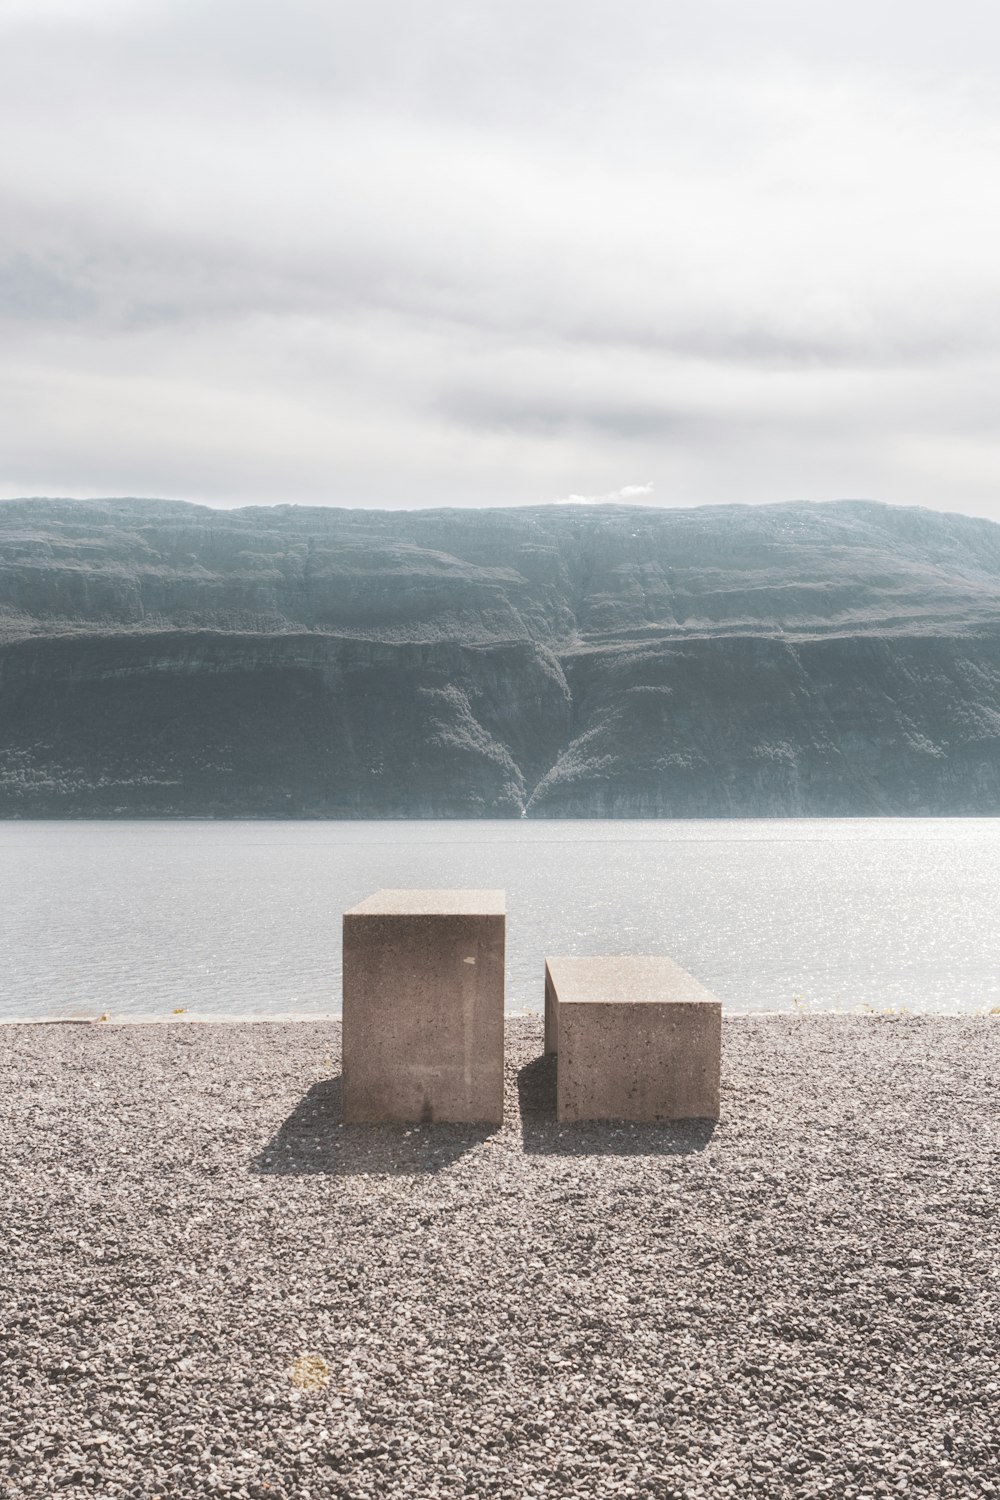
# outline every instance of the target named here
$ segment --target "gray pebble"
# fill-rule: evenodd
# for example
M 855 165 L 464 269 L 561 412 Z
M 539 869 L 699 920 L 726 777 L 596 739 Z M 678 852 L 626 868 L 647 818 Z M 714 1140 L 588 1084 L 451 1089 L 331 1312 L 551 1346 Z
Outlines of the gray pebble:
M 7 1499 L 196 1500 L 204 1495 L 266 1500 L 382 1496 L 748 1498 L 1000 1495 L 1000 1259 L 997 1109 L 1000 1025 L 992 1019 L 810 1017 L 804 1020 L 734 1018 L 725 1023 L 723 1119 L 719 1125 L 559 1127 L 552 1115 L 552 1073 L 535 1019 L 508 1020 L 508 1111 L 503 1129 L 342 1127 L 339 1112 L 339 1027 L 335 1024 L 0 1027 L 0 1219 L 4 1249 L 0 1338 L 0 1493 Z

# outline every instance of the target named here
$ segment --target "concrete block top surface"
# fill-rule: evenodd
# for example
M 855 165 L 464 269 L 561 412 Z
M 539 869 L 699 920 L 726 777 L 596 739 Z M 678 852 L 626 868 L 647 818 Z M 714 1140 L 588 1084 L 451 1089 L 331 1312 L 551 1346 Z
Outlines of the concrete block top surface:
M 505 916 L 505 894 L 504 890 L 436 889 L 381 889 L 347 911 L 344 916 Z
M 616 1002 L 660 1004 L 702 1002 L 721 1004 L 719 999 L 668 957 L 624 955 L 616 956 L 546 958 L 546 968 L 560 1004 L 603 1003 Z

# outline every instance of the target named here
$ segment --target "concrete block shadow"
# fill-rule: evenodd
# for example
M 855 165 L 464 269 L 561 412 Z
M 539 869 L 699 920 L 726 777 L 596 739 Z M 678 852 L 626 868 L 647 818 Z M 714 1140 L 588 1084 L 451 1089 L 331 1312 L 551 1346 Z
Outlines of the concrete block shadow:
M 333 1176 L 368 1175 L 410 1176 L 439 1172 L 490 1137 L 500 1128 L 492 1125 L 416 1124 L 367 1125 L 349 1126 L 342 1123 L 342 1083 L 340 1075 L 313 1084 L 252 1163 L 253 1173 L 270 1176 L 325 1175 Z
M 525 1152 L 542 1155 L 677 1156 L 697 1153 L 708 1147 L 718 1122 L 701 1119 L 639 1123 L 624 1121 L 604 1121 L 561 1123 L 556 1118 L 556 1054 L 544 1054 L 518 1070 L 517 1082 L 523 1143 Z

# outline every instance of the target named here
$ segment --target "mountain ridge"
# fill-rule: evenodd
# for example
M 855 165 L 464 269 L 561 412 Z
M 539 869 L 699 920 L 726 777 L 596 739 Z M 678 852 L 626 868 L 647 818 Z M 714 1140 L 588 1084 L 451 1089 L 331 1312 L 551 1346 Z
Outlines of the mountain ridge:
M 1000 527 L 989 521 L 862 501 L 668 509 L 620 505 L 370 511 L 287 506 L 215 510 L 178 500 L 0 501 L 0 816 L 717 816 L 1000 811 Z

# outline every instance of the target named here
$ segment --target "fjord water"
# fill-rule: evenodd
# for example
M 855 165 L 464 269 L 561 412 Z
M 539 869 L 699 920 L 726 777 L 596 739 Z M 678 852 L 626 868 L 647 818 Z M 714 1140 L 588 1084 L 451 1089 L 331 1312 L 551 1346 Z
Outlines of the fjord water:
M 508 913 L 508 1008 L 541 1009 L 543 955 L 636 952 L 670 955 L 693 972 L 734 1011 L 896 1008 L 939 1013 L 968 1012 L 1000 1006 L 1000 926 L 995 918 L 1000 877 L 1000 819 L 862 819 L 850 820 L 451 822 L 9 822 L 0 824 L 0 1018 L 110 1016 L 331 1014 L 340 1008 L 340 913 L 379 887 L 504 887 Z

